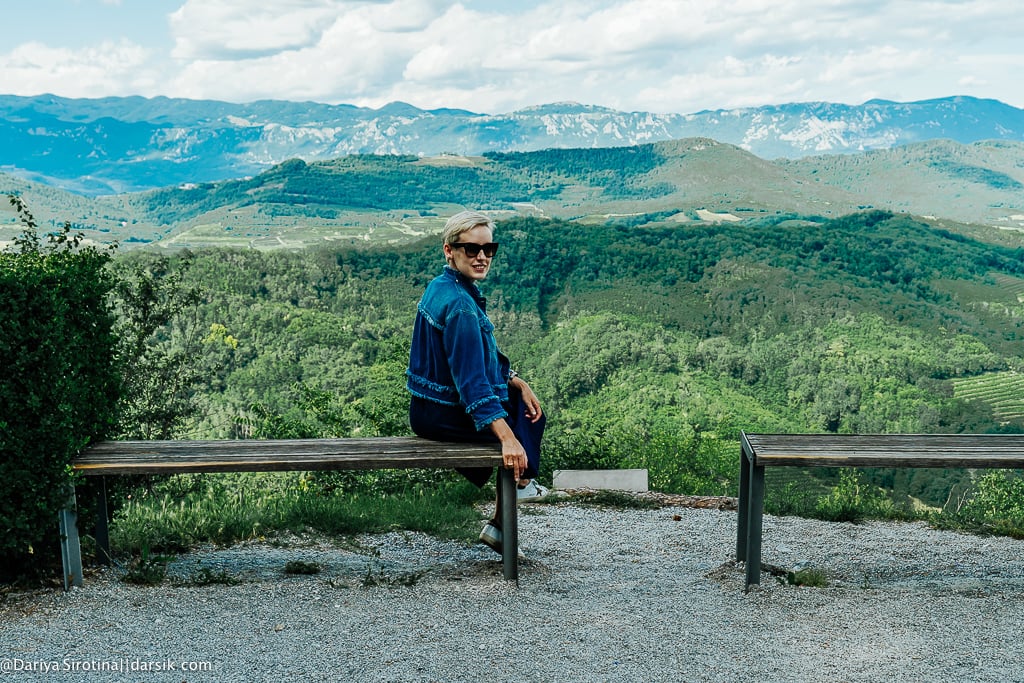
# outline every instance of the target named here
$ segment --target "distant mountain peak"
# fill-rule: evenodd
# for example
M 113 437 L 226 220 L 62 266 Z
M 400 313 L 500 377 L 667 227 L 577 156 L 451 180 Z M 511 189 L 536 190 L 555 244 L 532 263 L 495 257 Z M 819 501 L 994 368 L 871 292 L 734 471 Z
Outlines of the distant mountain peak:
M 858 105 L 818 102 L 796 103 L 679 114 L 622 111 L 570 101 L 538 105 L 503 114 L 482 114 L 456 109 L 424 110 L 399 100 L 375 109 L 354 106 L 268 100 L 241 104 L 204 100 L 133 97 L 71 100 L 47 94 L 36 97 L 0 96 L 0 167 L 10 172 L 88 194 L 107 194 L 250 176 L 292 157 L 313 161 L 355 154 L 411 154 L 428 157 L 443 153 L 474 156 L 489 152 L 630 146 L 666 140 L 700 137 L 736 145 L 764 159 L 797 158 L 815 154 L 847 154 L 940 138 L 966 143 L 989 139 L 1024 141 L 1024 111 L 997 101 L 958 96 L 908 103 L 874 100 Z
M 544 104 L 531 106 L 517 110 L 512 114 L 557 113 L 621 113 L 616 110 L 597 105 L 590 105 L 581 103 L 574 101 L 561 101 Z
M 400 101 L 393 101 L 376 110 L 379 114 L 385 114 L 395 116 L 407 116 L 414 117 L 428 115 L 427 111 L 418 108 L 408 103 Z

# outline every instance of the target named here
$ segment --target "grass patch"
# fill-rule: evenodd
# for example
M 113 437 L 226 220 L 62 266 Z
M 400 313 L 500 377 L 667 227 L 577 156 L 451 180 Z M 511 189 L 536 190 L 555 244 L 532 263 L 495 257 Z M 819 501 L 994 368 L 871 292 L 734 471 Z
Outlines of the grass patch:
M 795 472 L 776 477 L 774 482 L 768 482 L 766 488 L 765 513 L 777 515 L 789 515 L 835 522 L 847 522 L 858 523 L 870 519 L 907 520 L 927 518 L 927 511 L 916 512 L 910 504 L 895 503 L 883 489 L 869 483 L 863 472 L 856 468 L 838 469 L 838 478 L 834 485 L 829 486 L 811 477 L 805 472 Z
M 861 522 L 867 520 L 924 521 L 934 528 L 983 535 L 992 535 L 1024 539 L 1024 477 L 1016 470 L 993 470 L 976 476 L 966 492 L 957 498 L 951 497 L 941 509 L 914 505 L 910 499 L 893 500 L 885 490 L 871 484 L 858 468 L 840 469 L 835 485 L 830 487 L 802 471 L 785 477 L 777 475 L 766 486 L 765 513 L 777 515 L 789 515 L 833 522 Z
M 785 577 L 778 577 L 780 582 L 786 585 L 823 588 L 828 586 L 828 580 L 827 575 L 823 570 L 809 567 L 794 571 L 787 572 Z
M 471 541 L 475 539 L 480 516 L 473 506 L 482 500 L 482 493 L 468 482 L 441 481 L 432 486 L 420 485 L 385 495 L 370 492 L 310 491 L 294 473 L 243 473 L 227 476 L 213 475 L 182 481 L 175 478 L 133 495 L 117 512 L 111 528 L 111 543 L 118 552 L 136 554 L 144 551 L 181 552 L 202 543 L 226 545 L 279 532 L 300 533 L 314 531 L 330 535 L 349 535 L 386 532 L 399 529 L 421 532 L 443 538 Z

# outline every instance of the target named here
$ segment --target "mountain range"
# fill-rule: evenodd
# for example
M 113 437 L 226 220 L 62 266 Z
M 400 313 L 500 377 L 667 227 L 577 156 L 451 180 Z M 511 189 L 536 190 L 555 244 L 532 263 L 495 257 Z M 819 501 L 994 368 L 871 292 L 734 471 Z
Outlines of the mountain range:
M 799 159 L 764 160 L 737 146 L 705 138 L 691 138 L 624 147 L 542 150 L 530 152 L 492 152 L 479 156 L 351 155 L 312 163 L 293 158 L 251 177 L 207 183 L 192 183 L 112 196 L 89 197 L 0 173 L 0 194 L 20 194 L 43 227 L 69 222 L 89 240 L 134 245 L 148 243 L 167 248 L 230 246 L 266 249 L 297 248 L 326 243 L 404 242 L 439 231 L 446 217 L 466 206 L 483 209 L 498 217 L 517 215 L 547 216 L 585 224 L 656 225 L 694 225 L 743 221 L 770 224 L 819 222 L 871 208 L 920 216 L 950 230 L 991 242 L 1020 246 L 1024 225 L 1024 142 L 988 141 L 964 144 L 943 139 L 856 154 L 810 156 Z M 19 222 L 8 206 L 0 206 L 0 243 L 19 234 Z
M 489 152 L 511 152 L 561 148 L 599 148 L 629 146 L 686 138 L 708 138 L 735 146 L 763 159 L 790 159 L 881 150 L 940 138 L 966 144 L 984 140 L 1024 141 L 1024 111 L 998 101 L 959 97 L 904 103 L 874 100 L 862 104 L 802 103 L 680 114 L 628 112 L 574 103 L 547 104 L 504 114 L 485 114 L 453 109 L 423 110 L 400 102 L 377 109 L 306 102 L 264 101 L 242 104 L 181 99 L 130 97 L 71 99 L 48 95 L 25 97 L 4 95 L 0 97 L 0 171 L 90 197 L 253 176 L 289 159 L 316 161 L 356 154 L 477 156 Z

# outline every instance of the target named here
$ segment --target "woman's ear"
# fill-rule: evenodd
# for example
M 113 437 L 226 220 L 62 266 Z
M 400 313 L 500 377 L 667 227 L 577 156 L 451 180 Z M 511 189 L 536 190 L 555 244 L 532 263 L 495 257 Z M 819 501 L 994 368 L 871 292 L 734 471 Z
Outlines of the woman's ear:
M 443 243 L 443 251 L 446 262 L 451 264 L 452 254 L 452 249 L 449 243 Z

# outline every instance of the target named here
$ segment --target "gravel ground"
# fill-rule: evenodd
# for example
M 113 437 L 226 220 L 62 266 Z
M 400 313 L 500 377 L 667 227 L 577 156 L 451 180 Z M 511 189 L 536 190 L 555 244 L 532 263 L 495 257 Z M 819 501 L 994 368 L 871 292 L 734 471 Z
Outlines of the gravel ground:
M 170 568 L 173 579 L 158 587 L 139 587 L 120 582 L 118 569 L 93 573 L 81 589 L 10 596 L 0 606 L 0 655 L 6 680 L 103 681 L 645 681 L 1024 681 L 1024 542 L 938 531 L 913 523 L 836 524 L 793 518 L 765 517 L 764 561 L 789 568 L 803 561 L 828 573 L 827 588 L 790 587 L 765 574 L 762 585 L 744 594 L 741 568 L 732 565 L 736 512 L 678 507 L 649 510 L 613 510 L 565 504 L 522 506 L 521 524 L 522 561 L 518 588 L 501 578 L 501 564 L 491 550 L 407 533 L 367 536 L 343 543 L 321 538 L 294 538 L 278 544 L 254 543 L 226 549 L 204 549 L 179 557 Z M 283 565 L 292 560 L 320 563 L 325 569 L 316 575 L 285 575 Z M 198 585 L 188 580 L 201 572 L 234 576 L 237 585 Z M 132 670 L 170 662 L 171 671 Z

